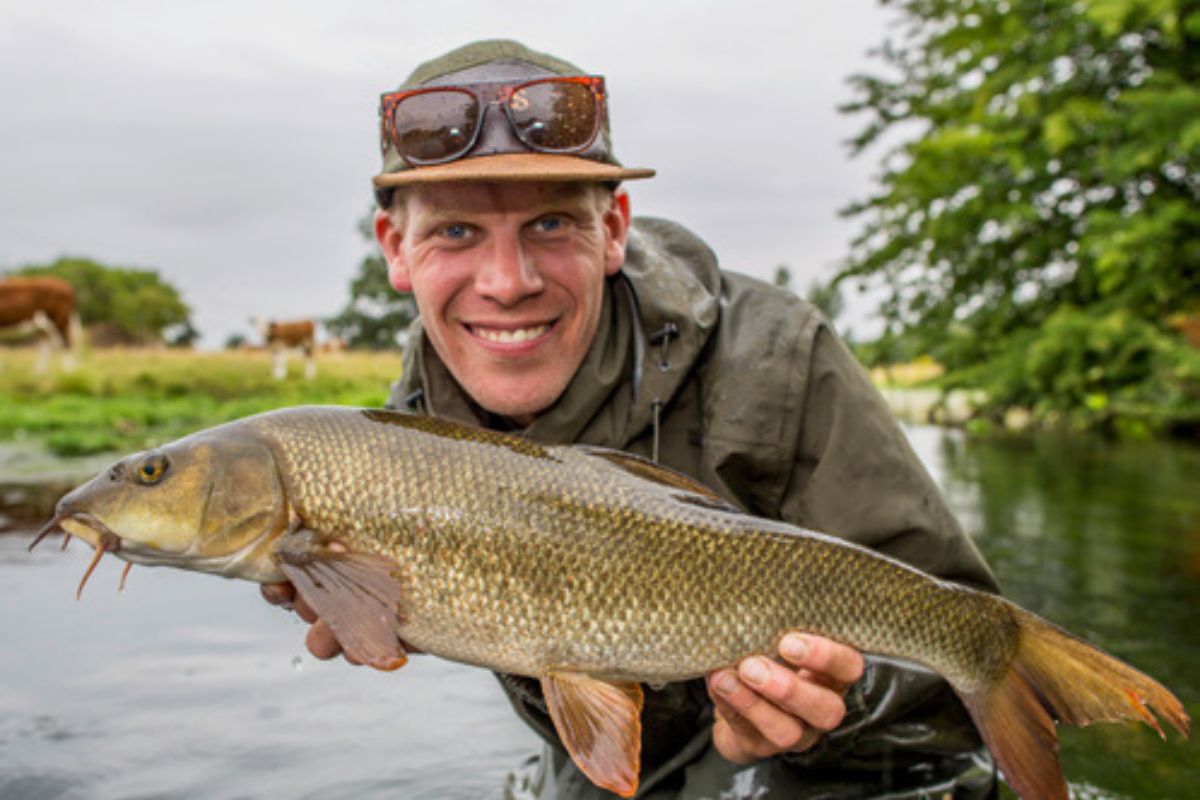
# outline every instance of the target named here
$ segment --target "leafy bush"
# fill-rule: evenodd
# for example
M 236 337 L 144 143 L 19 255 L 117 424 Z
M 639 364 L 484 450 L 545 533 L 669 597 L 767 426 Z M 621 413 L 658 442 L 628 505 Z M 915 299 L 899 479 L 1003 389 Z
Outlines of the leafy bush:
M 30 265 L 18 270 L 18 274 L 55 276 L 66 281 L 75 289 L 77 306 L 82 325 L 105 330 L 105 338 L 116 340 L 104 343 L 146 344 L 163 341 L 165 332 L 172 331 L 176 344 L 195 340 L 197 333 L 190 323 L 190 311 L 175 288 L 164 281 L 152 270 L 109 267 L 87 259 L 66 257 L 46 265 Z
M 1042 422 L 1060 419 L 1075 428 L 1097 427 L 1119 433 L 1138 435 L 1200 425 L 1200 352 L 1189 346 L 1181 337 L 1167 333 L 1123 310 L 1099 316 L 1066 306 L 1052 314 L 1041 327 L 1015 338 L 1006 352 L 971 369 L 961 369 L 949 378 L 950 385 L 984 387 L 990 408 L 995 415 L 1012 406 L 1028 407 Z

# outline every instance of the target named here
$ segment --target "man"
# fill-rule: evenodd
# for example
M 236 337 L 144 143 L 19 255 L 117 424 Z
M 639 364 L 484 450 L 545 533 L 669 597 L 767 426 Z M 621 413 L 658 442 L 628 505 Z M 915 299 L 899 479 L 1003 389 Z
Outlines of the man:
M 786 292 L 718 269 L 714 254 L 695 236 L 671 222 L 631 218 L 630 200 L 619 182 L 650 177 L 652 170 L 623 168 L 612 153 L 603 82 L 558 59 L 507 41 L 476 42 L 423 65 L 380 104 L 384 170 L 374 180 L 379 206 L 374 227 L 396 289 L 413 293 L 421 316 L 388 405 L 555 442 L 580 442 L 632 451 L 694 476 L 749 512 L 844 536 L 951 580 L 994 590 L 995 583 L 971 542 L 964 536 L 863 372 L 814 308 Z M 863 657 L 850 648 L 816 636 L 792 634 L 782 640 L 778 659 L 752 657 L 698 681 L 651 688 L 646 693 L 640 797 L 983 797 L 994 791 L 992 766 L 959 702 L 936 675 L 907 664 Z M 608 797 L 580 774 L 558 742 L 536 684 L 518 676 L 500 675 L 514 708 L 547 742 L 545 754 L 508 782 L 511 797 Z M 341 651 L 326 625 L 300 606 L 311 627 L 308 648 L 323 659 Z M 265 589 L 273 603 L 294 600 L 289 586 Z

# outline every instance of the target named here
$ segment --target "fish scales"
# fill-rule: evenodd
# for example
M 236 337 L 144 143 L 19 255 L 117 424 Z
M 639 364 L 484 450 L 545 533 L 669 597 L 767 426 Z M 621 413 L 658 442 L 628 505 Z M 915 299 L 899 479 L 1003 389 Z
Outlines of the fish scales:
M 696 677 L 752 652 L 771 652 L 782 632 L 797 628 L 828 635 L 877 652 L 911 654 L 955 674 L 977 671 L 978 653 L 994 651 L 994 626 L 982 643 L 978 623 L 964 625 L 946 598 L 956 590 L 845 542 L 798 536 L 787 526 L 703 505 L 683 491 L 653 483 L 585 451 L 501 438 L 457 438 L 458 428 L 431 419 L 295 412 L 260 418 L 254 423 L 280 450 L 289 497 L 307 526 L 396 560 L 404 588 L 402 637 L 420 648 L 466 662 L 533 676 L 556 667 L 608 677 L 660 682 Z M 865 602 L 879 602 L 886 612 L 869 618 L 855 612 Z M 1003 607 L 978 609 L 1003 621 Z

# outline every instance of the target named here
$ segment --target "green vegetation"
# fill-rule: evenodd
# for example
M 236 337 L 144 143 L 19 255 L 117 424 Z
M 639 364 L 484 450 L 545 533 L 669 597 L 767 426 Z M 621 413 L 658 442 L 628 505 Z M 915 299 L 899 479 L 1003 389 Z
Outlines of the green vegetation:
M 33 350 L 0 350 L 0 442 L 22 439 L 41 442 L 58 455 L 79 455 L 109 451 L 128 451 L 158 444 L 211 425 L 282 406 L 309 404 L 329 404 L 380 407 L 387 397 L 388 387 L 401 371 L 397 354 L 350 353 L 318 358 L 318 377 L 304 381 L 302 362 L 292 359 L 287 380 L 277 381 L 271 377 L 271 355 L 266 351 L 206 353 L 176 350 L 111 349 L 89 352 L 75 370 L 38 374 Z
M 411 295 L 398 293 L 389 283 L 387 265 L 375 242 L 372 230 L 374 214 L 373 208 L 359 222 L 360 233 L 371 245 L 371 252 L 361 261 L 358 273 L 350 285 L 350 301 L 339 314 L 325 321 L 325 326 L 332 334 L 341 338 L 353 349 L 385 350 L 398 348 L 398 338 L 416 316 L 416 307 Z
M 66 257 L 46 265 L 29 265 L 13 272 L 22 275 L 48 275 L 66 280 L 75 289 L 77 306 L 81 323 L 89 328 L 89 338 L 93 343 L 114 344 L 153 344 L 166 341 L 172 344 L 188 345 L 198 337 L 198 332 L 192 327 L 189 310 L 174 287 L 166 283 L 152 270 L 109 267 L 87 259 Z
M 867 113 L 870 120 L 852 144 L 856 155 L 879 142 L 908 138 L 884 155 L 880 192 L 844 210 L 865 223 L 837 280 L 884 288 L 885 335 L 862 353 L 876 363 L 930 355 L 946 368 L 945 385 L 982 387 L 996 419 L 1010 407 L 1026 407 L 1041 423 L 1135 434 L 1200 432 L 1200 357 L 1177 330 L 1200 313 L 1200 38 L 1200 4 L 1192 0 L 1007 0 L 991 3 L 902 0 L 891 4 L 901 16 L 904 39 L 881 48 L 886 75 L 853 77 L 858 98 L 843 110 Z

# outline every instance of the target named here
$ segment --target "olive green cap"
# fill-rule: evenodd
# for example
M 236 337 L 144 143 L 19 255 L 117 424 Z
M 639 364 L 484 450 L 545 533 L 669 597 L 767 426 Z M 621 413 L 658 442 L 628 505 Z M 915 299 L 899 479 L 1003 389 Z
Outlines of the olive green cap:
M 402 158 L 381 126 L 382 171 L 372 179 L 381 205 L 390 204 L 390 188 L 417 183 L 476 181 L 579 181 L 616 182 L 653 176 L 653 169 L 624 168 L 613 154 L 605 99 L 605 114 L 595 141 L 584 153 L 567 155 L 540 152 L 530 149 L 513 136 L 500 147 L 484 147 L 483 135 L 470 152 L 456 160 L 428 166 L 412 166 Z M 555 75 L 582 75 L 586 73 L 570 63 L 551 55 L 533 50 L 513 40 L 485 40 L 469 44 L 419 65 L 397 90 L 401 91 L 432 85 L 448 85 L 489 80 L 517 80 Z

